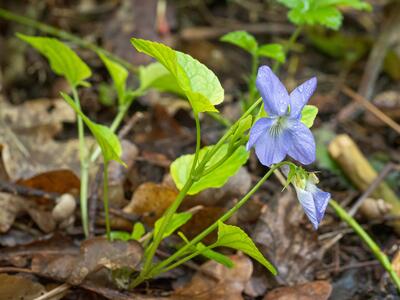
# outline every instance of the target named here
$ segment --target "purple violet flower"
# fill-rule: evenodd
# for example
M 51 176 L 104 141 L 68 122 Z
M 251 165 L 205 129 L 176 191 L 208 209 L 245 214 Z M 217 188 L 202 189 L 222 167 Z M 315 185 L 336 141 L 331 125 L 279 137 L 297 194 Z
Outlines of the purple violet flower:
M 312 224 L 315 230 L 317 230 L 319 225 L 323 218 L 325 213 L 326 208 L 331 197 L 330 193 L 320 190 L 312 180 L 308 179 L 305 184 L 305 187 L 303 188 L 294 185 L 298 199 L 303 208 L 305 213 Z
M 315 159 L 315 143 L 314 138 L 309 128 L 301 122 L 301 114 L 302 110 L 316 89 L 317 81 L 316 76 L 305 82 L 292 91 L 289 95 L 285 87 L 268 66 L 261 66 L 258 71 L 256 85 L 262 97 L 264 104 L 264 108 L 269 117 L 259 119 L 253 126 L 250 131 L 250 136 L 247 145 L 247 150 L 254 146 L 256 154 L 261 163 L 266 166 L 281 162 L 287 155 L 305 165 L 312 163 Z
M 300 167 L 296 167 L 296 173 L 292 179 L 291 182 L 294 187 L 299 201 L 302 206 L 305 213 L 312 224 L 315 230 L 317 230 L 319 225 L 323 218 L 325 213 L 326 208 L 330 199 L 331 199 L 331 194 L 322 190 L 317 187 L 319 180 L 315 174 L 311 172 L 307 172 Z M 284 174 L 288 177 L 290 168 L 286 165 L 281 168 L 281 169 Z

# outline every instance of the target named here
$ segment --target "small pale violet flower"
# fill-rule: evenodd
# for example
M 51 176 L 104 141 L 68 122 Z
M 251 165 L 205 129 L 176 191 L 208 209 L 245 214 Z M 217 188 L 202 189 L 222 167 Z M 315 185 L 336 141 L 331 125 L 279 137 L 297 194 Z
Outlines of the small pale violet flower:
M 326 208 L 331 197 L 330 193 L 324 191 L 318 188 L 317 185 L 319 181 L 317 177 L 314 173 L 309 173 L 304 170 L 300 167 L 297 167 L 297 170 L 299 170 L 292 181 L 292 185 L 293 185 L 296 191 L 297 197 L 299 201 L 302 206 L 304 211 L 308 218 L 311 222 L 315 230 L 317 230 L 319 225 L 323 218 L 325 213 Z M 280 168 L 287 177 L 290 169 L 287 166 Z
M 306 180 L 304 187 L 294 185 L 298 199 L 302 206 L 308 218 L 311 222 L 315 230 L 317 230 L 319 225 L 323 218 L 325 213 L 326 208 L 331 197 L 330 193 L 323 191 L 316 186 L 316 182 L 311 178 Z
M 309 128 L 301 122 L 301 116 L 302 110 L 316 89 L 317 79 L 314 77 L 305 82 L 292 91 L 289 95 L 285 87 L 268 66 L 261 66 L 258 71 L 256 82 L 256 86 L 260 93 L 264 103 L 264 108 L 268 115 L 266 118 L 261 118 L 252 126 L 247 146 L 247 150 L 254 146 L 256 154 L 259 160 L 263 165 L 268 166 L 281 162 L 288 155 L 297 161 L 305 165 L 312 163 L 315 159 L 315 143 L 314 138 Z

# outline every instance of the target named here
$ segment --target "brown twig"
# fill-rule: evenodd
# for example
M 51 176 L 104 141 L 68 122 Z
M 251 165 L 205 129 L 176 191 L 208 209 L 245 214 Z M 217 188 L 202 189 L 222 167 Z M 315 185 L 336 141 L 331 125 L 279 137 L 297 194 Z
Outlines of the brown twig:
M 253 34 L 264 34 L 268 33 L 279 34 L 289 34 L 293 32 L 293 26 L 285 24 L 265 23 L 259 23 L 257 24 L 237 24 L 229 26 L 219 27 L 192 27 L 184 29 L 180 32 L 180 36 L 183 40 L 190 41 L 202 40 L 213 39 L 218 38 L 227 33 L 236 30 L 244 30 Z
M 144 118 L 144 114 L 141 112 L 136 112 L 136 113 L 132 115 L 132 116 L 120 130 L 119 129 L 118 136 L 121 140 L 122 139 L 125 137 L 136 123 Z
M 346 86 L 342 88 L 343 93 L 351 98 L 356 101 L 382 121 L 394 130 L 399 134 L 400 134 L 400 125 L 375 106 L 362 96 L 353 90 Z
M 61 195 L 57 193 L 52 193 L 41 190 L 28 187 L 9 182 L 2 180 L 0 180 L 0 191 L 10 193 L 15 195 L 31 197 L 39 197 L 51 200 L 54 200 L 56 199 Z
M 68 284 L 68 283 L 64 283 L 44 294 L 39 297 L 38 297 L 33 300 L 44 300 L 53 299 L 53 297 L 62 293 L 70 289 L 71 285 Z
M 373 193 L 380 184 L 390 173 L 394 168 L 394 164 L 392 163 L 388 163 L 382 170 L 367 189 L 363 193 L 356 201 L 348 212 L 350 216 L 354 216 L 357 211 L 364 201 L 367 198 Z

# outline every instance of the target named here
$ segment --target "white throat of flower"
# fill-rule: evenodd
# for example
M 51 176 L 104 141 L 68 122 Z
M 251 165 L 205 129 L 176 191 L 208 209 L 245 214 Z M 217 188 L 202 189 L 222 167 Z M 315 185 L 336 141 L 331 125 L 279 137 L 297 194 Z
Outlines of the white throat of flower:
M 274 118 L 274 122 L 271 127 L 270 126 L 269 132 L 271 136 L 276 137 L 280 135 L 287 127 L 288 123 L 288 119 L 287 116 L 279 116 Z

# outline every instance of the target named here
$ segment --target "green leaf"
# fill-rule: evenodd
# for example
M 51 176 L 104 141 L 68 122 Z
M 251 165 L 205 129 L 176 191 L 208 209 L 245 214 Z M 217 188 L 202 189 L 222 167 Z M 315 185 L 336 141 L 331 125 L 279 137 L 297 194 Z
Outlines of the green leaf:
M 222 102 L 224 97 L 224 91 L 218 79 L 213 72 L 200 62 L 190 56 L 159 43 L 140 39 L 132 38 L 131 42 L 138 51 L 153 57 L 166 67 L 176 80 L 179 86 L 184 92 L 195 112 L 218 111 L 214 106 Z
M 312 105 L 306 105 L 303 109 L 301 115 L 301 122 L 305 124 L 308 128 L 311 128 L 318 113 L 318 109 L 316 106 Z
M 144 225 L 140 222 L 136 222 L 134 225 L 132 232 L 130 236 L 131 239 L 134 240 L 139 240 L 145 233 L 145 229 Z
M 208 174 L 207 174 L 194 183 L 188 192 L 189 195 L 196 194 L 203 190 L 210 188 L 217 188 L 223 186 L 228 180 L 232 176 L 238 171 L 241 166 L 245 164 L 249 156 L 249 153 L 244 146 L 240 146 L 217 168 Z M 172 177 L 178 189 L 182 189 L 189 177 L 194 158 L 194 154 L 189 155 L 184 155 L 175 160 L 171 165 L 171 169 L 170 169 Z M 206 169 L 214 165 L 222 159 L 227 153 L 229 145 L 225 144 L 215 153 L 207 164 Z M 199 155 L 199 161 L 201 161 L 206 154 L 213 146 L 209 146 L 201 149 Z
M 112 241 L 116 240 L 129 241 L 131 238 L 130 234 L 128 232 L 122 231 L 111 231 L 110 236 Z
M 100 82 L 98 86 L 98 98 L 100 103 L 105 106 L 113 106 L 115 103 L 115 91 L 113 87 L 109 84 L 104 82 Z
M 250 129 L 252 124 L 253 119 L 254 118 L 250 115 L 245 118 L 241 120 L 240 121 L 237 126 L 237 127 L 234 132 L 232 138 L 233 141 L 235 141 L 239 139 L 244 135 L 246 131 Z
M 319 24 L 335 30 L 341 26 L 343 17 L 338 8 L 342 6 L 346 6 L 354 8 L 354 9 L 371 11 L 371 5 L 361 0 L 279 0 L 277 1 L 291 9 L 288 14 L 290 21 L 298 25 L 314 25 Z
M 331 29 L 337 30 L 341 26 L 343 17 L 338 8 L 326 6 L 328 7 L 317 7 L 313 9 L 308 11 L 304 11 L 304 10 L 300 8 L 296 8 L 290 11 L 288 15 L 290 21 L 295 24 L 300 25 L 314 25 L 318 24 L 323 25 Z
M 225 266 L 229 268 L 231 268 L 235 265 L 234 264 L 230 258 L 218 252 L 208 248 L 208 247 L 201 243 L 198 243 L 196 246 L 197 250 L 200 251 L 200 254 Z
M 162 92 L 170 92 L 179 95 L 185 95 L 184 91 L 180 88 L 176 80 L 168 70 L 159 62 L 155 62 L 145 66 L 140 66 L 139 68 L 140 90 L 146 90 L 152 88 L 154 88 Z
M 220 41 L 227 42 L 237 46 L 243 49 L 252 54 L 254 54 L 257 52 L 258 44 L 254 36 L 245 31 L 235 31 L 226 34 L 220 38 Z
M 283 190 L 287 188 L 292 182 L 296 175 L 297 171 L 297 167 L 295 165 L 291 164 L 287 167 L 289 168 L 287 175 L 285 173 L 286 177 L 286 182 L 283 188 Z
M 48 59 L 51 68 L 57 75 L 64 76 L 72 86 L 85 85 L 84 80 L 91 76 L 91 70 L 79 57 L 73 50 L 63 43 L 54 38 L 29 36 L 17 33 L 17 37 L 28 43 Z
M 124 165 L 126 164 L 121 160 L 122 150 L 120 142 L 117 136 L 107 127 L 96 123 L 91 121 L 78 107 L 70 96 L 64 93 L 60 93 L 65 100 L 75 111 L 82 119 L 92 133 L 95 138 L 101 149 L 104 160 L 107 164 L 110 160 L 114 160 Z
M 256 260 L 268 269 L 272 274 L 276 275 L 277 271 L 273 265 L 267 260 L 257 248 L 253 241 L 251 239 L 243 230 L 236 226 L 223 224 L 222 222 L 218 222 L 218 238 L 216 243 L 211 246 L 216 247 L 226 247 L 235 249 L 243 252 L 251 257 Z
M 260 46 L 257 51 L 258 55 L 261 56 L 271 58 L 279 62 L 284 63 L 286 59 L 284 49 L 283 51 L 283 46 L 280 44 L 266 44 L 261 46 Z
M 121 106 L 125 104 L 126 96 L 125 98 L 126 90 L 126 81 L 128 77 L 129 74 L 127 69 L 118 63 L 110 59 L 105 55 L 101 53 L 97 53 L 103 62 L 107 69 L 113 81 L 115 90 L 116 90 L 118 96 L 118 100 L 119 106 Z
M 189 212 L 184 212 L 180 213 L 175 213 L 172 217 L 171 221 L 168 223 L 163 235 L 163 239 L 171 235 L 175 231 L 190 220 L 192 216 L 193 215 Z M 163 221 L 164 217 L 159 218 L 155 223 L 154 230 L 154 236 L 157 236 L 157 234 Z

